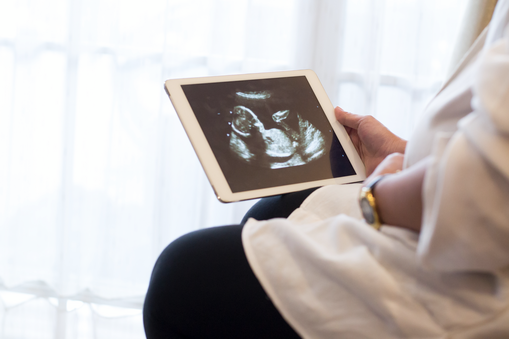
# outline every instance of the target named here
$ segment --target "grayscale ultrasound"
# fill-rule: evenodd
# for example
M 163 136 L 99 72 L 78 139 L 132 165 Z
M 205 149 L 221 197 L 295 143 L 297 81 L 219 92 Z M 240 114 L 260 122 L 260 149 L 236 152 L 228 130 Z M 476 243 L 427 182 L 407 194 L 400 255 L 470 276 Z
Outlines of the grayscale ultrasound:
M 235 105 L 232 112 L 232 130 L 230 136 L 230 150 L 240 159 L 246 163 L 262 167 L 273 168 L 273 169 L 304 165 L 325 155 L 326 149 L 324 135 L 316 127 L 294 110 L 284 109 L 275 112 L 267 111 L 274 100 L 282 100 L 277 98 L 277 90 L 272 91 L 240 91 L 235 93 Z M 271 128 L 266 127 L 262 121 L 258 118 L 258 114 L 270 115 L 276 125 Z
M 354 175 L 355 171 L 345 153 L 305 76 L 291 77 L 254 80 L 182 85 L 183 90 L 190 105 L 228 183 L 233 192 L 237 192 L 332 178 L 342 176 Z

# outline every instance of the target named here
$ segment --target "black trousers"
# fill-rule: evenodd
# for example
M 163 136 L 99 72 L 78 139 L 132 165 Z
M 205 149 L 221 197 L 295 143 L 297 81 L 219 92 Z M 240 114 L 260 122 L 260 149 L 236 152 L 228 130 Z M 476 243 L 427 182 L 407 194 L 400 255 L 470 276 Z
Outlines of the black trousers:
M 243 224 L 251 217 L 261 221 L 276 217 L 287 217 L 314 189 L 310 190 L 262 199 L 249 210 L 240 225 L 224 226 L 204 229 L 187 234 L 179 238 L 166 247 L 155 264 L 145 302 L 143 312 L 145 331 L 148 339 L 189 338 L 282 338 L 300 338 L 281 316 L 263 289 L 250 267 L 242 246 L 241 235 Z

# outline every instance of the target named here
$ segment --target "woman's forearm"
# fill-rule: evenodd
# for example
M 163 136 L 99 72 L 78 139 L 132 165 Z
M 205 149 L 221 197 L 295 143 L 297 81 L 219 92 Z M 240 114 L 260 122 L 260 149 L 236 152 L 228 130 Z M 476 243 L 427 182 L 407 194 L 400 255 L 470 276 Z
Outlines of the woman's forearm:
M 422 215 L 422 194 L 423 182 L 429 161 L 426 159 L 419 163 L 403 171 L 388 176 L 378 183 L 374 191 L 378 213 L 383 223 L 390 225 L 399 226 L 420 232 Z

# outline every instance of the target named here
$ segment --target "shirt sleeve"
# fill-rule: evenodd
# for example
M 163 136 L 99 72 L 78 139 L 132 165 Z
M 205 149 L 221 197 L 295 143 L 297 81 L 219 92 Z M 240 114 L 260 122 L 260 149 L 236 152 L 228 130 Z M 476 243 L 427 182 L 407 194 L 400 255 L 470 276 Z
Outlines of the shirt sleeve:
M 418 254 L 422 264 L 434 270 L 447 271 L 492 271 L 509 265 L 509 40 L 507 30 L 505 36 L 483 52 L 479 59 L 473 81 L 472 113 L 460 120 L 457 131 L 450 135 L 438 135 L 435 139 L 432 163 L 426 175 L 423 191 L 423 222 L 418 248 Z

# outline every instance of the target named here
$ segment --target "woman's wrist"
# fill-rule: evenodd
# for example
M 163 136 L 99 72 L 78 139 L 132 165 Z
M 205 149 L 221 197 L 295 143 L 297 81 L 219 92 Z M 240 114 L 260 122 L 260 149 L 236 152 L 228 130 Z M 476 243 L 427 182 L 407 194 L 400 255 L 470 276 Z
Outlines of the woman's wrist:
M 427 160 L 421 163 L 403 171 L 387 176 L 377 184 L 374 196 L 376 200 L 379 217 L 385 224 L 407 228 L 419 232 L 421 227 L 422 209 L 422 188 L 424 177 L 427 167 Z
M 383 222 L 379 215 L 376 200 L 374 196 L 374 192 L 377 184 L 389 174 L 384 174 L 375 177 L 370 180 L 366 180 L 363 185 L 359 197 L 359 204 L 364 218 L 367 223 L 377 230 L 380 228 Z
M 392 152 L 390 153 L 398 153 L 405 154 L 406 147 L 407 143 L 407 141 L 401 138 L 397 137 L 396 138 L 398 139 L 393 140 L 393 144 L 391 148 Z

